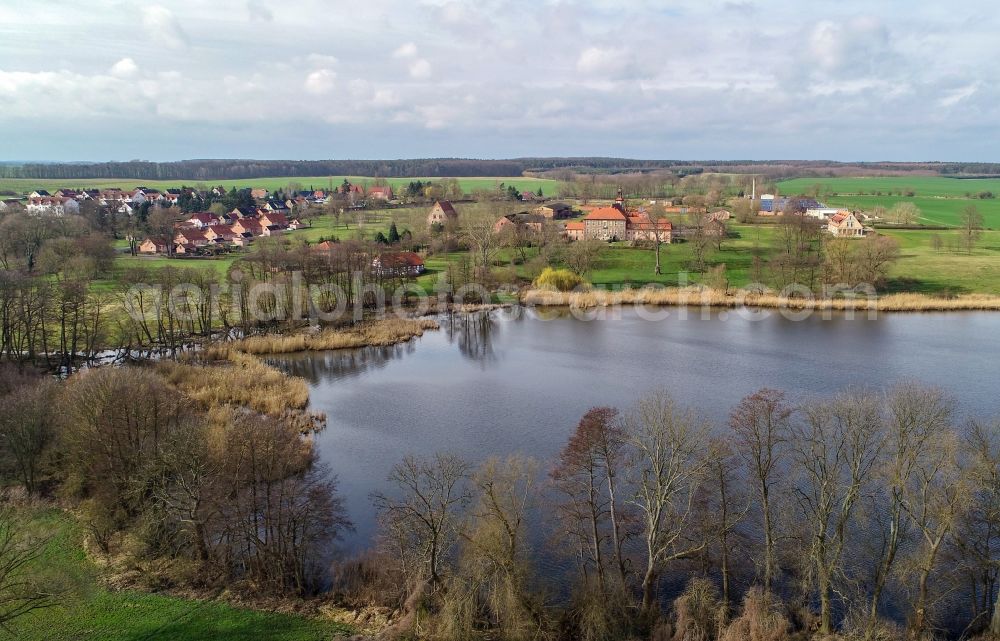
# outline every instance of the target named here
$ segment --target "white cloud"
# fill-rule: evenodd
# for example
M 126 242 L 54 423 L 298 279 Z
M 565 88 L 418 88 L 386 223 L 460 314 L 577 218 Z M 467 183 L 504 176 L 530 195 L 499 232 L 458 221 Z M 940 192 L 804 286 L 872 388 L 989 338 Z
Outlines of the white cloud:
M 132 58 L 127 57 L 120 60 L 113 65 L 110 70 L 111 75 L 121 78 L 128 78 L 134 76 L 138 70 L 138 66 Z
M 606 75 L 610 76 L 622 74 L 628 70 L 632 63 L 629 53 L 623 49 L 617 48 L 599 47 L 595 46 L 583 50 L 577 60 L 576 67 L 579 72 L 586 75 Z
M 429 78 L 432 74 L 432 65 L 425 59 L 421 58 L 412 62 L 409 67 L 409 73 L 412 78 L 420 80 Z
M 322 69 L 309 73 L 304 83 L 304 89 L 309 93 L 315 95 L 324 95 L 329 93 L 333 90 L 337 74 L 329 69 Z
M 172 12 L 168 9 L 159 5 L 151 5 L 143 9 L 142 22 L 147 35 L 154 42 L 173 49 L 186 47 L 189 43 L 189 38 Z
M 316 67 L 322 67 L 326 68 L 335 66 L 339 62 L 337 58 L 329 55 L 312 53 L 305 57 L 309 65 Z
M 418 48 L 414 43 L 408 42 L 397 48 L 393 53 L 393 57 L 398 58 L 412 58 L 418 55 Z
M 248 0 L 246 7 L 250 21 L 271 22 L 273 21 L 273 13 L 265 6 L 259 2 L 252 0 Z
M 181 155 L 231 155 L 241 151 L 228 124 L 268 122 L 282 131 L 281 141 L 300 141 L 302 155 L 330 153 L 315 132 L 316 122 L 333 127 L 344 154 L 518 153 L 559 153 L 724 156 L 893 157 L 914 140 L 936 141 L 923 149 L 960 159 L 963 149 L 984 150 L 1000 131 L 1000 88 L 983 80 L 996 74 L 990 65 L 1000 52 L 989 3 L 973 0 L 944 9 L 924 2 L 900 7 L 849 0 L 819 9 L 814 3 L 677 0 L 668 12 L 656 0 L 640 0 L 625 6 L 615 0 L 537 3 L 457 0 L 379 0 L 354 6 L 342 21 L 319 20 L 322 0 L 151 0 L 153 6 L 122 12 L 120 0 L 48 3 L 0 2 L 0 130 L 25 137 L 9 155 L 59 158 L 70 153 L 66 137 L 51 133 L 63 122 L 86 122 L 72 138 L 82 157 L 148 155 L 149 138 L 133 134 L 152 131 Z M 427 126 L 440 147 L 422 148 L 418 137 L 386 136 L 383 144 L 362 133 L 405 125 L 416 131 Z M 268 95 L 342 96 L 343 100 L 269 100 Z M 91 46 L 114 32 L 113 48 Z M 300 156 L 298 146 L 281 152 Z
M 946 96 L 939 101 L 940 105 L 944 107 L 951 107 L 971 97 L 978 92 L 979 88 L 978 83 L 974 83 L 953 90 Z

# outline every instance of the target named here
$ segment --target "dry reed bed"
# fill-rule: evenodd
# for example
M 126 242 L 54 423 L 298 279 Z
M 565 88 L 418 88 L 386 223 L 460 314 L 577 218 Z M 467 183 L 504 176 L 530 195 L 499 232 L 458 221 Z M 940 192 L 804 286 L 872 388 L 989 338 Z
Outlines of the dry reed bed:
M 290 410 L 305 410 L 309 397 L 309 389 L 305 380 L 287 375 L 252 356 L 229 350 L 223 361 L 215 360 L 220 354 L 200 354 L 193 360 L 186 362 L 162 361 L 156 364 L 157 371 L 189 397 L 210 408 L 226 405 L 244 406 L 264 414 L 279 417 L 285 416 Z
M 725 308 L 748 307 L 822 311 L 873 310 L 884 312 L 958 311 L 1000 311 L 1000 296 L 984 295 L 969 295 L 952 298 L 940 298 L 919 294 L 890 294 L 870 300 L 865 297 L 854 299 L 791 298 L 772 294 L 754 294 L 736 295 L 718 290 L 694 288 L 667 288 L 663 289 L 628 289 L 620 291 L 594 290 L 579 292 L 562 292 L 534 289 L 523 293 L 522 302 L 532 306 L 566 306 L 584 309 L 620 305 L 700 306 Z
M 311 334 L 304 333 L 289 335 L 272 334 L 260 336 L 255 336 L 229 343 L 222 347 L 246 354 L 259 355 L 281 354 L 305 351 L 342 349 L 369 346 L 385 346 L 405 342 L 422 335 L 425 331 L 439 329 L 439 325 L 436 321 L 428 319 L 386 319 L 372 322 L 346 329 L 334 330 L 330 329 Z

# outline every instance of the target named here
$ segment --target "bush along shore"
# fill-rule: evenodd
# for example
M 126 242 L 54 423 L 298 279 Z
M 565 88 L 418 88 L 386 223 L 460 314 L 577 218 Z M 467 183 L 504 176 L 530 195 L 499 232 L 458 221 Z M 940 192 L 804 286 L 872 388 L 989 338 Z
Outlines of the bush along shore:
M 681 288 L 654 288 L 624 289 L 616 291 L 593 289 L 564 292 L 551 289 L 529 289 L 521 295 L 522 304 L 534 307 L 570 307 L 584 309 L 622 305 L 676 306 L 720 308 L 765 308 L 799 310 L 838 311 L 918 312 L 925 311 L 1000 311 L 1000 296 L 984 295 L 968 295 L 946 298 L 911 293 L 880 295 L 860 294 L 854 297 L 831 298 L 781 295 L 777 294 L 715 289 L 700 287 Z

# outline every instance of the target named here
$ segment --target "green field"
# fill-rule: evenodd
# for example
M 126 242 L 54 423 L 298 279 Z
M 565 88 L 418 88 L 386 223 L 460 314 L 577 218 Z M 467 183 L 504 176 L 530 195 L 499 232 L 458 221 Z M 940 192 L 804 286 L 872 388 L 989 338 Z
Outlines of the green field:
M 985 231 L 971 254 L 956 249 L 960 235 L 958 231 L 904 230 L 884 230 L 879 231 L 900 241 L 901 257 L 892 271 L 889 286 L 892 291 L 910 291 L 934 294 L 990 293 L 1000 295 L 1000 231 Z M 629 284 L 639 286 L 649 283 L 676 285 L 682 272 L 692 282 L 699 282 L 705 275 L 687 272 L 692 259 L 692 246 L 685 242 L 661 247 L 661 275 L 653 274 L 654 256 L 652 250 L 630 248 L 623 244 L 605 248 L 587 279 L 602 286 Z M 751 268 L 755 252 L 766 262 L 771 252 L 775 226 L 766 224 L 750 225 L 731 224 L 729 229 L 734 236 L 725 240 L 721 251 L 711 250 L 705 255 L 708 267 L 724 263 L 731 286 L 743 286 L 751 281 Z M 405 208 L 375 213 L 373 220 L 359 228 L 353 222 L 348 228 L 325 216 L 314 220 L 313 227 L 293 232 L 288 237 L 315 242 L 322 238 L 352 238 L 360 234 L 369 239 L 379 231 L 387 232 L 390 220 L 396 220 L 400 230 L 418 229 L 424 212 L 424 208 Z M 215 259 L 170 259 L 163 257 L 132 257 L 124 253 L 118 257 L 116 266 L 121 269 L 133 266 L 161 267 L 166 266 L 212 269 L 224 276 L 232 262 L 245 254 L 236 254 Z M 448 264 L 460 260 L 462 253 L 432 255 L 426 261 L 427 273 L 417 281 L 429 291 Z M 516 264 L 511 267 L 519 278 L 526 279 L 530 276 L 523 265 Z M 497 259 L 498 265 L 507 262 L 514 253 L 506 249 Z M 932 240 L 935 235 L 941 238 L 944 249 L 933 249 Z M 102 281 L 97 286 L 109 289 L 115 287 L 113 281 Z
M 327 190 L 341 185 L 345 176 L 323 176 L 319 177 L 272 177 L 215 181 L 177 180 L 164 181 L 131 179 L 0 179 L 0 192 L 9 191 L 22 194 L 38 189 L 53 191 L 62 188 L 73 189 L 118 187 L 124 189 L 132 189 L 140 185 L 156 189 L 178 188 L 183 185 L 207 188 L 221 185 L 227 188 L 263 188 L 274 190 L 287 187 L 291 183 L 298 183 L 305 189 L 311 188 Z M 536 191 L 541 187 L 546 195 L 556 193 L 559 184 L 556 180 L 522 177 L 465 177 L 457 179 L 464 192 L 493 189 L 501 183 L 515 186 L 520 190 Z M 440 181 L 441 178 L 426 178 L 391 178 L 385 179 L 398 191 L 412 181 Z M 367 185 L 375 181 L 374 177 L 349 176 L 348 180 L 353 183 Z
M 959 226 L 963 209 L 971 204 L 976 206 L 984 218 L 985 227 L 995 229 L 1000 228 L 1000 200 L 994 199 L 967 198 L 966 193 L 977 194 L 988 190 L 1000 197 L 1000 179 L 961 179 L 941 177 L 916 176 L 910 177 L 838 178 L 802 178 L 781 182 L 778 186 L 780 193 L 787 195 L 799 194 L 818 195 L 818 199 L 826 204 L 864 210 L 869 210 L 878 205 L 888 208 L 901 201 L 913 202 L 921 211 L 920 223 L 930 225 Z M 913 197 L 901 195 L 911 190 L 915 193 Z
M 983 191 L 991 191 L 1000 196 L 1000 178 L 978 179 L 962 179 L 937 176 L 917 176 L 908 177 L 856 177 L 834 178 L 801 178 L 783 181 L 778 186 L 783 194 L 809 193 L 817 184 L 825 190 L 830 190 L 842 195 L 872 194 L 879 191 L 885 194 L 901 190 L 905 191 L 912 189 L 917 197 L 964 197 L 967 192 L 974 194 Z
M 13 637 L 25 641 L 74 641 L 97 638 L 103 641 L 192 641 L 210 639 L 214 641 L 318 641 L 350 633 L 348 629 L 336 624 L 292 615 L 254 611 L 232 607 L 218 602 L 198 601 L 157 594 L 148 594 L 128 591 L 114 592 L 99 585 L 97 567 L 86 559 L 80 544 L 81 531 L 68 515 L 57 510 L 23 513 L 30 527 L 48 537 L 44 553 L 29 570 L 39 577 L 56 579 L 62 593 L 59 605 L 31 613 L 14 622 Z

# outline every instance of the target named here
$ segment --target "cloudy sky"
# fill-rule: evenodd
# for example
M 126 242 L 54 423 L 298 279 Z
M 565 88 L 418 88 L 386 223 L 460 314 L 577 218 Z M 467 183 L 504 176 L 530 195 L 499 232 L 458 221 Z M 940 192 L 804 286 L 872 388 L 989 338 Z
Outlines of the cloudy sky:
M 313 159 L 453 156 L 493 158 L 544 155 L 594 155 L 684 159 L 1000 160 L 995 142 L 1000 134 L 1000 20 L 993 4 L 985 1 L 869 0 L 585 0 L 210 0 L 0 0 L 0 160 L 105 160 L 240 157 Z

